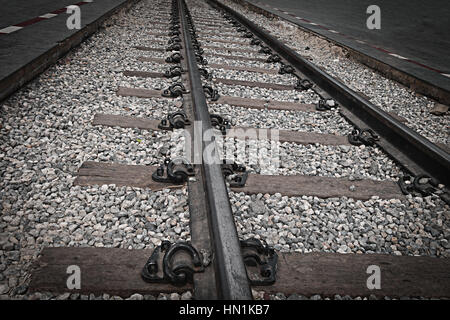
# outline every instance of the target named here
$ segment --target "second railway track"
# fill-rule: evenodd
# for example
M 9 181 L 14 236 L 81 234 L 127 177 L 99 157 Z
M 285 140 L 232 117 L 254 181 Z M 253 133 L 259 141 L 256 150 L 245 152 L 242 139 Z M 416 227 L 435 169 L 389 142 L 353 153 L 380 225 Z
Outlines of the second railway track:
M 195 299 L 255 299 L 305 296 L 334 297 L 338 295 L 353 297 L 450 297 L 450 280 L 447 273 L 450 244 L 449 196 L 448 192 L 449 154 L 403 125 L 401 117 L 381 111 L 296 55 L 285 46 L 241 15 L 215 1 L 185 0 L 157 0 L 139 4 L 146 13 L 134 12 L 139 23 L 153 25 L 143 29 L 118 24 L 133 31 L 137 39 L 128 34 L 122 50 L 132 50 L 132 56 L 114 52 L 122 63 L 114 68 L 118 78 L 102 97 L 106 105 L 114 94 L 132 107 L 124 106 L 117 112 L 91 112 L 95 141 L 106 139 L 110 147 L 120 141 L 116 152 L 101 151 L 94 157 L 84 156 L 75 180 L 79 200 L 88 204 L 80 221 L 75 214 L 66 221 L 64 212 L 55 209 L 71 232 L 53 248 L 45 248 L 34 267 L 30 284 L 27 273 L 24 283 L 30 292 L 65 291 L 59 276 L 65 273 L 63 266 L 81 262 L 81 270 L 90 270 L 80 292 L 123 296 L 133 293 L 154 294 L 192 291 Z M 381 265 L 385 284 L 378 292 L 366 287 L 368 265 Z M 101 215 L 95 217 L 95 205 L 102 197 L 118 205 L 115 209 L 100 209 Z M 17 284 L 9 289 L 12 295 L 18 295 Z M 62 164 L 61 173 L 75 168 Z M 47 247 L 50 243 L 44 240 L 36 248 Z M 86 131 L 80 135 L 88 138 L 93 132 Z M 32 234 L 38 228 L 30 221 Z M 45 169 L 53 177 L 55 168 Z M 95 281 L 106 276 L 108 281 Z M 92 248 L 72 248 L 86 245 Z

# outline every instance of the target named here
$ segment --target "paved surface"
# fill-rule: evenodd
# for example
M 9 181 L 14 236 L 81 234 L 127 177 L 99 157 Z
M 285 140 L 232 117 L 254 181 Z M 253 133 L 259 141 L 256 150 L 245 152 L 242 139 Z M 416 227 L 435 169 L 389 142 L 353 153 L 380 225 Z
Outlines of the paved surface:
M 327 0 L 249 0 L 249 2 L 340 43 L 382 61 L 416 77 L 429 82 L 436 86 L 450 90 L 450 1 L 444 0 L 423 1 L 419 0 L 400 0 L 396 1 L 386 0 L 341 0 L 337 1 Z M 368 5 L 377 4 L 381 10 L 381 30 L 369 30 L 366 26 L 366 21 L 369 16 L 366 12 Z
M 0 80 L 13 73 L 43 54 L 55 46 L 61 41 L 69 37 L 80 30 L 77 29 L 69 30 L 66 25 L 66 21 L 70 15 L 66 13 L 65 7 L 72 4 L 79 4 L 81 12 L 81 29 L 99 18 L 109 11 L 128 0 L 96 0 L 91 3 L 81 3 L 77 0 L 18 0 L 12 1 L 0 0 Z M 34 21 L 37 17 L 50 13 L 49 18 L 38 21 Z M 14 25 L 21 25 L 24 27 L 19 30 L 8 33 Z M 50 14 L 51 12 L 58 12 L 58 8 L 60 13 Z
M 50 12 L 63 7 L 77 3 L 80 1 L 74 0 L 40 0 L 36 1 L 18 0 L 10 1 L 12 0 L 0 0 L 1 13 L 0 14 L 0 29 L 12 25 L 19 23 Z

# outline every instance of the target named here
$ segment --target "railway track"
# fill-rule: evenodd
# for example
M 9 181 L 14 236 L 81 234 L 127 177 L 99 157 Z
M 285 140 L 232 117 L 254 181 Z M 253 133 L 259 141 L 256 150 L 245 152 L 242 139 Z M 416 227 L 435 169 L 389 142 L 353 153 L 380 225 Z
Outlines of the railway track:
M 104 101 L 115 95 L 132 106 L 141 104 L 145 107 L 134 110 L 127 106 L 116 112 L 93 111 L 87 129 L 108 140 L 110 146 L 118 139 L 121 143 L 115 154 L 101 150 L 94 159 L 84 156 L 73 185 L 85 191 L 76 196 L 89 207 L 95 207 L 97 198 L 105 197 L 114 202 L 125 194 L 117 209 L 102 212 L 104 220 L 91 226 L 88 221 L 99 218 L 86 209 L 81 221 L 70 220 L 68 227 L 73 234 L 83 224 L 87 225 L 77 237 L 44 249 L 34 266 L 28 290 L 32 292 L 66 292 L 66 266 L 78 264 L 84 277 L 78 293 L 116 295 L 178 293 L 198 299 L 260 299 L 303 296 L 319 298 L 342 296 L 355 297 L 449 297 L 448 256 L 449 245 L 448 186 L 449 154 L 404 125 L 401 117 L 384 112 L 294 52 L 285 45 L 237 12 L 217 1 L 177 0 L 171 1 L 154 1 L 157 8 L 138 17 L 136 22 L 153 24 L 151 30 L 131 28 L 139 40 L 126 40 L 122 49 L 133 47 L 133 57 L 124 56 L 115 71 L 121 81 L 107 90 Z M 371 265 L 381 266 L 383 285 L 376 291 L 367 287 L 367 267 Z M 92 239 L 83 244 L 82 239 L 93 232 L 111 240 L 104 245 Z M 140 147 L 142 140 L 157 147 Z M 115 240 L 121 229 L 125 240 Z M 21 295 L 17 285 L 10 294 Z M 119 231 L 108 234 L 107 227 Z M 154 4 L 148 1 L 141 10 Z

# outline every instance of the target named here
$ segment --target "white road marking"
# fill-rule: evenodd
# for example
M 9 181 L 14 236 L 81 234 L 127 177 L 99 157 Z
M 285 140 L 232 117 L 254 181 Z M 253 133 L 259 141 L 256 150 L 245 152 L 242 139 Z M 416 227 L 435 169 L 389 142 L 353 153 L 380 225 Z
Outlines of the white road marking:
M 24 27 L 14 26 L 8 26 L 10 27 L 5 27 L 7 28 L 0 29 L 0 33 L 10 33 L 14 32 L 23 28 Z
M 394 53 L 389 53 L 389 55 L 396 57 L 400 59 L 407 60 L 408 58 L 402 56 Z
M 57 14 L 48 13 L 40 16 L 38 17 L 42 18 L 49 19 L 53 17 L 57 16 Z

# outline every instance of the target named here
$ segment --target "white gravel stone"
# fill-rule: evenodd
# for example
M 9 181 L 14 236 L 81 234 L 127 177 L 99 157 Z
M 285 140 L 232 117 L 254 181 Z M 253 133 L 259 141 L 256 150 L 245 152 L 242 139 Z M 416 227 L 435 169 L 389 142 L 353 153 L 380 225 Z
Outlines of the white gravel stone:
M 138 293 L 131 295 L 130 297 L 125 300 L 142 300 L 145 298 L 140 294 L 136 294 Z
M 243 238 L 251 238 L 264 239 L 277 250 L 306 253 L 311 252 L 366 253 L 385 253 L 397 255 L 425 255 L 450 258 L 450 248 L 448 241 L 450 234 L 450 222 L 449 207 L 435 195 L 423 198 L 407 196 L 404 200 L 398 199 L 384 200 L 374 197 L 366 201 L 355 200 L 344 197 L 338 198 L 322 199 L 315 197 L 287 197 L 280 194 L 270 195 L 252 195 L 230 192 L 232 208 L 239 235 Z M 286 211 L 287 207 L 292 208 L 292 212 Z
M 9 288 L 6 284 L 1 284 L 0 287 L 0 294 L 4 294 L 8 292 Z
M 181 295 L 181 300 L 191 300 L 192 298 L 192 293 L 189 291 L 186 292 Z
M 219 114 L 231 120 L 232 124 L 235 126 L 259 128 L 271 128 L 312 132 L 339 135 L 347 135 L 354 129 L 343 117 L 339 115 L 338 110 L 331 112 L 324 113 L 308 112 L 294 112 L 283 110 L 272 110 L 248 109 L 248 108 L 219 104 L 209 104 L 210 113 Z M 345 148 L 350 148 L 350 146 L 341 146 Z

